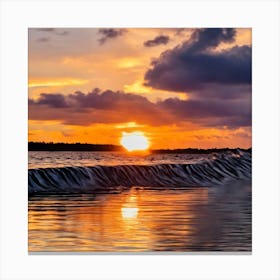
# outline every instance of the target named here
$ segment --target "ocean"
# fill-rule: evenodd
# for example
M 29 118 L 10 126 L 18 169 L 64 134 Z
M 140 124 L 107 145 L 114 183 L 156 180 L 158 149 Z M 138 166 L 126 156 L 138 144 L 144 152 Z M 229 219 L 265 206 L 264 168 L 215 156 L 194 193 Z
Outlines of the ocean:
M 232 152 L 205 154 L 130 154 L 119 152 L 29 152 L 28 189 L 28 252 L 131 252 L 252 252 L 252 217 L 251 152 L 237 150 Z

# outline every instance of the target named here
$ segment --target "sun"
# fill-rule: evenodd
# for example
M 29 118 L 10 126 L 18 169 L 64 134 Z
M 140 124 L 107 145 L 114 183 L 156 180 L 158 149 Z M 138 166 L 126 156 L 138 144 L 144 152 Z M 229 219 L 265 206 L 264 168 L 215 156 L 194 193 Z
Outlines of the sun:
M 128 133 L 126 132 L 122 132 L 122 137 L 120 142 L 121 144 L 126 150 L 131 151 L 144 151 L 148 149 L 150 145 L 148 138 L 145 136 L 143 132 L 136 131 L 138 132 L 132 132 Z

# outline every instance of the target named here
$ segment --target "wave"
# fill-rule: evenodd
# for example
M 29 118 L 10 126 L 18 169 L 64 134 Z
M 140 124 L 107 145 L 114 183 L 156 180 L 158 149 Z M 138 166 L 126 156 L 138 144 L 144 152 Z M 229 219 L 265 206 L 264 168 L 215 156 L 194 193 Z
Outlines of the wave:
M 167 164 L 145 165 L 129 165 L 107 166 L 77 167 L 48 168 L 28 169 L 28 187 L 29 195 L 44 194 L 57 194 L 94 193 L 100 191 L 106 192 L 128 188 L 134 186 L 156 188 L 162 189 L 167 188 L 187 187 L 210 186 L 223 184 L 230 180 L 247 179 L 251 179 L 251 152 L 246 152 L 238 151 L 234 153 L 213 154 L 211 158 L 206 159 L 197 163 L 189 164 Z

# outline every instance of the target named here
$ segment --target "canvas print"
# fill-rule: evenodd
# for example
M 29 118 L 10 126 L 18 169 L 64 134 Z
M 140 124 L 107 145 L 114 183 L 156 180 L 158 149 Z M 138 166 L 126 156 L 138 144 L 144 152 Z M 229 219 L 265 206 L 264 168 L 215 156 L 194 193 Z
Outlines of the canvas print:
M 251 28 L 62 28 L 45 27 L 28 29 L 28 189 L 28 249 L 30 253 L 45 252 L 99 252 L 114 253 L 163 252 L 175 253 L 200 252 L 252 252 L 252 186 L 251 182 L 252 74 Z

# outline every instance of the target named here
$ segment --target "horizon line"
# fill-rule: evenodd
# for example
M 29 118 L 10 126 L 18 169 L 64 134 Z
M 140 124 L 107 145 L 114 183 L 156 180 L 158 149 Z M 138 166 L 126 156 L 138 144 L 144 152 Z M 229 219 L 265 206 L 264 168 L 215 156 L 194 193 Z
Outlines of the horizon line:
M 40 142 L 28 141 L 28 145 L 32 143 L 34 144 L 47 145 L 84 145 L 103 146 L 109 146 L 117 148 L 123 148 L 122 145 L 114 144 L 105 144 L 88 143 L 74 142 L 70 143 L 60 142 L 43 142 L 45 141 Z M 184 147 L 170 148 L 166 148 L 148 149 L 149 150 L 153 151 L 162 150 L 185 150 L 189 149 L 202 150 L 216 150 L 229 149 L 231 150 L 236 149 L 240 149 L 247 150 L 252 149 L 252 145 L 251 147 L 244 148 L 246 147 L 233 147 L 235 148 L 225 147 L 220 148 L 214 147 L 203 148 L 195 147 Z

